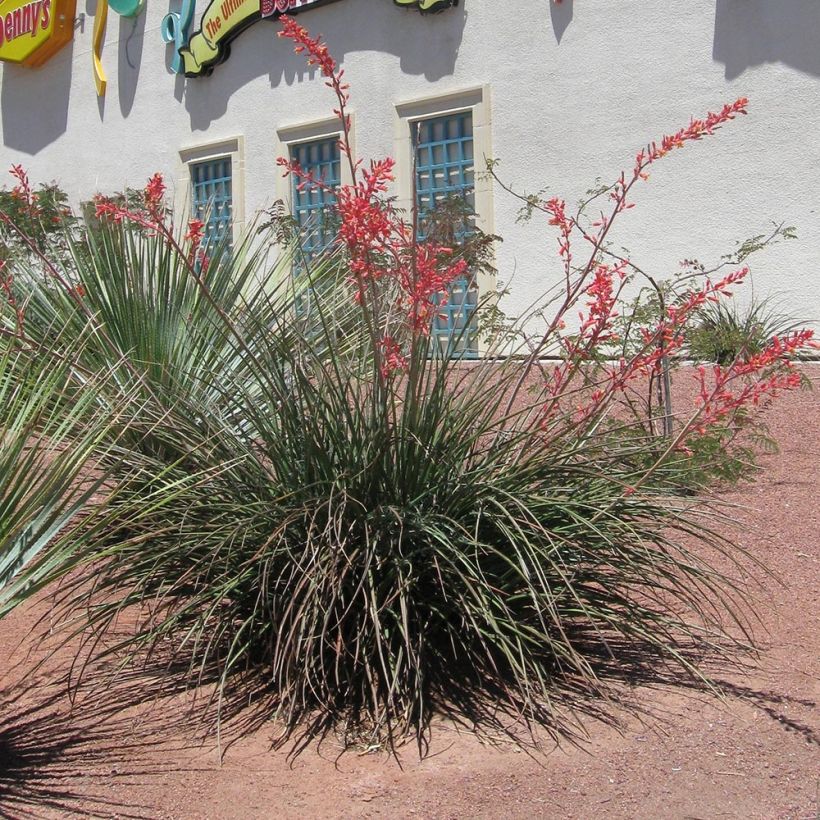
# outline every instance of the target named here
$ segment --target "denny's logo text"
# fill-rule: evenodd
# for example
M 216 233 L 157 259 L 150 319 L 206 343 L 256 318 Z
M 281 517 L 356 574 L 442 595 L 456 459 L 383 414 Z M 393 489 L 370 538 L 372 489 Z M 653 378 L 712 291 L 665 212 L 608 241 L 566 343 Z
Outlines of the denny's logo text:
M 294 14 L 300 11 L 329 3 L 336 0 L 213 0 L 202 15 L 199 28 L 178 51 L 181 61 L 181 70 L 187 77 L 196 77 L 211 73 L 214 66 L 225 60 L 229 54 L 229 43 L 249 26 L 262 19 L 274 19 L 284 14 Z M 402 7 L 413 7 L 423 12 L 437 12 L 458 4 L 458 0 L 394 0 L 395 4 Z M 166 39 L 172 41 L 170 34 Z
M 0 0 L 0 60 L 34 67 L 42 65 L 73 38 L 73 25 L 76 0 L 31 0 L 25 3 L 18 0 Z

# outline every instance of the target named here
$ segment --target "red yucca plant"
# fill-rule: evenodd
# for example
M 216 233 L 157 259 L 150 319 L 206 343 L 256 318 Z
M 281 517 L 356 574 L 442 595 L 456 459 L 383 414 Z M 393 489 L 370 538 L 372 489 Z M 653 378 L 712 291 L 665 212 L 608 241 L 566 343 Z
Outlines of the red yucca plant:
M 98 413 L 117 413 L 93 461 L 108 491 L 88 501 L 74 526 L 51 539 L 5 592 L 4 605 L 59 579 L 54 616 L 92 639 L 91 661 L 171 658 L 199 682 L 214 681 L 223 706 L 263 690 L 252 702 L 280 721 L 285 736 L 340 731 L 348 742 L 393 743 L 410 735 L 423 744 L 435 714 L 457 715 L 481 727 L 507 730 L 509 712 L 558 734 L 579 731 L 566 707 L 608 694 L 627 674 L 661 675 L 670 669 L 692 681 L 708 680 L 698 660 L 749 644 L 738 588 L 707 560 L 716 551 L 735 560 L 738 550 L 710 528 L 703 507 L 675 494 L 675 466 L 686 446 L 737 408 L 798 383 L 787 357 L 810 343 L 810 332 L 791 333 L 772 341 L 759 356 L 705 373 L 698 405 L 661 444 L 643 437 L 617 408 L 683 346 L 687 318 L 743 280 L 745 269 L 690 290 L 669 306 L 623 359 L 604 362 L 631 266 L 608 255 L 606 238 L 651 164 L 746 112 L 742 99 L 639 152 L 632 170 L 608 189 L 611 210 L 588 228 L 557 199 L 532 202 L 558 231 L 562 281 L 532 312 L 551 318 L 536 336 L 526 321 L 487 336 L 487 361 L 470 364 L 433 353 L 430 326 L 455 280 L 472 275 L 460 247 L 419 240 L 416 227 L 386 199 L 393 166 L 390 159 L 365 165 L 350 154 L 347 85 L 325 45 L 285 16 L 282 31 L 321 73 L 336 96 L 342 147 L 353 181 L 334 190 L 339 227 L 336 243 L 317 259 L 286 252 L 272 273 L 250 238 L 235 249 L 202 245 L 204 224 L 196 220 L 175 236 L 159 176 L 151 179 L 138 211 L 98 199 L 99 226 L 74 244 L 71 270 L 41 259 L 3 315 L 2 340 L 28 352 L 32 370 L 45 366 L 39 352 L 54 328 L 85 341 L 68 355 L 76 388 L 91 389 Z M 294 162 L 280 161 L 302 186 L 324 186 Z M 475 322 L 496 308 L 489 298 L 476 307 Z M 574 250 L 577 237 L 589 251 L 580 263 Z M 580 326 L 567 331 L 568 317 L 579 309 Z

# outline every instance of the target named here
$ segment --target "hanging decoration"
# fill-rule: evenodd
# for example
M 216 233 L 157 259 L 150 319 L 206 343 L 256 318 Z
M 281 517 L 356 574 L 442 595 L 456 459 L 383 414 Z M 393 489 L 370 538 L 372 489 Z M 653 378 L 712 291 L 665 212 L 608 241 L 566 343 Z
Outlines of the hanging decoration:
M 161 26 L 162 37 L 165 42 L 173 45 L 173 55 L 171 61 L 171 71 L 177 74 L 184 74 L 184 66 L 180 50 L 188 44 L 190 27 L 193 21 L 195 7 L 195 0 L 182 0 L 180 12 L 169 12 L 163 19 Z
M 136 17 L 144 10 L 145 0 L 97 0 L 92 37 L 92 69 L 97 96 L 101 97 L 105 95 L 107 84 L 107 77 L 102 62 L 102 50 L 104 43 L 109 8 L 119 15 L 128 18 Z
M 105 95 L 107 84 L 107 77 L 102 64 L 102 47 L 103 47 L 108 14 L 108 0 L 98 0 L 95 12 L 92 36 L 92 70 L 97 96 L 101 97 Z

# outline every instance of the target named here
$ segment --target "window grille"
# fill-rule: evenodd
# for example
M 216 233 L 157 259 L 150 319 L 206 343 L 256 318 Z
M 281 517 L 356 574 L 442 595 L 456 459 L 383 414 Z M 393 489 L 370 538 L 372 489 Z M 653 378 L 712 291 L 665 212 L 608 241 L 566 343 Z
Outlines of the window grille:
M 231 247 L 232 199 L 232 162 L 229 157 L 193 163 L 189 166 L 192 189 L 192 215 L 205 223 L 202 246 L 205 253 L 216 244 L 225 241 Z
M 419 238 L 424 239 L 426 235 L 426 224 L 430 214 L 439 203 L 451 198 L 461 198 L 470 214 L 475 211 L 475 196 L 473 125 L 471 111 L 421 120 L 412 124 L 415 155 L 416 201 L 419 223 Z M 462 277 L 452 284 L 447 302 L 441 308 L 434 321 L 432 331 L 439 351 L 444 355 L 474 358 L 477 354 L 475 315 L 477 304 L 477 291 L 473 277 Z M 469 220 L 455 231 L 456 240 L 463 240 L 472 228 Z
M 293 214 L 298 224 L 302 239 L 302 252 L 308 260 L 329 246 L 334 237 L 335 230 L 329 210 L 336 200 L 334 190 L 341 184 L 340 148 L 336 137 L 294 144 L 290 146 L 291 159 L 299 164 L 304 171 L 323 185 L 300 185 L 300 180 L 294 176 L 292 186 Z

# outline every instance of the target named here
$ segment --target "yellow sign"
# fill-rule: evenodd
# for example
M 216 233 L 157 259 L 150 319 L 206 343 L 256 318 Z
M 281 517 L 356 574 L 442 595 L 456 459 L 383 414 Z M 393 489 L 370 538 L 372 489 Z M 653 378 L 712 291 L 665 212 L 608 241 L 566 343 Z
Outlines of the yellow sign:
M 209 74 L 215 65 L 227 58 L 231 41 L 252 24 L 262 19 L 274 19 L 284 14 L 294 14 L 305 9 L 323 5 L 335 0 L 212 0 L 201 18 L 200 29 L 190 39 L 187 45 L 179 49 L 185 75 L 191 78 Z
M 0 60 L 35 67 L 42 65 L 73 38 L 76 0 L 0 0 Z
M 284 14 L 292 15 L 300 11 L 326 4 L 336 0 L 211 0 L 202 16 L 199 29 L 177 51 L 179 60 L 175 62 L 173 71 L 181 70 L 188 77 L 197 77 L 210 74 L 214 67 L 225 60 L 230 53 L 229 44 L 244 30 L 259 20 L 276 18 Z M 393 0 L 398 6 L 417 9 L 423 13 L 442 11 L 457 5 L 460 0 Z M 175 24 L 173 20 L 167 30 L 163 29 L 163 37 L 168 42 L 179 43 L 175 33 Z

